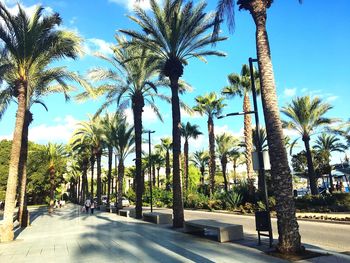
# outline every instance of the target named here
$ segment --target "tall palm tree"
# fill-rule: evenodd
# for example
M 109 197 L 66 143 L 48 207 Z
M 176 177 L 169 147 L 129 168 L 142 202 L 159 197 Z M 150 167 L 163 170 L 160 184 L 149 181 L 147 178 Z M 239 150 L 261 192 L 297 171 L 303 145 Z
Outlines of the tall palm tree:
M 171 183 L 170 178 L 171 171 L 170 164 L 170 152 L 173 147 L 173 146 L 171 138 L 161 138 L 161 143 L 160 145 L 156 145 L 155 148 L 165 153 L 165 165 L 166 183 L 166 190 L 168 190 L 169 191 L 171 187 L 170 188 Z M 172 183 L 173 185 L 173 182 Z
M 184 65 L 187 65 L 187 59 L 194 57 L 203 60 L 205 56 L 213 55 L 220 56 L 224 56 L 223 53 L 211 50 L 204 50 L 208 45 L 217 43 L 227 38 L 218 37 L 212 38 L 211 35 L 205 35 L 206 31 L 212 28 L 214 20 L 212 14 L 205 14 L 206 3 L 201 2 L 195 6 L 192 1 L 174 0 L 164 0 L 161 7 L 156 0 L 150 0 L 152 17 L 141 8 L 135 7 L 135 17 L 130 16 L 131 20 L 135 22 L 141 27 L 142 31 L 138 32 L 131 30 L 119 30 L 123 33 L 133 38 L 128 45 L 140 46 L 151 51 L 153 56 L 158 59 L 161 71 L 161 75 L 167 77 L 170 81 L 173 129 L 172 133 L 173 147 L 173 212 L 174 216 L 173 227 L 183 227 L 184 216 L 181 184 L 180 165 L 181 143 L 181 122 L 179 92 L 179 79 L 183 75 Z
M 125 170 L 125 166 L 124 164 L 125 160 L 129 155 L 135 151 L 135 137 L 133 132 L 135 127 L 129 126 L 124 118 L 120 116 L 120 121 L 117 127 L 115 127 L 116 141 L 115 147 L 117 151 L 118 155 L 118 183 L 117 200 L 117 204 L 118 209 L 122 209 L 123 182 Z
M 251 112 L 251 106 L 249 96 L 251 90 L 252 84 L 251 86 L 250 70 L 248 65 L 244 64 L 242 67 L 240 74 L 233 73 L 228 76 L 229 86 L 224 87 L 221 93 L 229 98 L 232 98 L 236 96 L 243 97 L 243 112 Z M 250 114 L 244 114 L 244 134 L 246 154 L 246 158 L 247 176 L 251 186 L 253 185 L 253 165 L 252 160 L 253 142 L 254 140 L 252 136 L 252 122 Z M 257 70 L 254 70 L 254 79 L 256 84 L 258 95 L 260 90 L 258 82 L 259 78 L 259 74 Z
M 332 152 L 344 152 L 346 148 L 347 148 L 345 144 L 341 143 L 339 138 L 338 138 L 334 135 L 329 135 L 325 133 L 322 133 L 316 140 L 314 148 L 315 149 L 319 152 L 324 159 L 326 163 L 326 167 L 328 171 L 329 175 L 329 180 L 331 193 L 334 189 L 332 174 L 331 172 L 332 168 L 330 164 L 330 160 Z
M 106 146 L 108 153 L 108 162 L 107 183 L 107 203 L 109 206 L 110 202 L 111 185 L 112 175 L 112 169 L 113 149 L 113 145 L 115 144 L 117 140 L 115 132 L 116 128 L 120 123 L 120 119 L 118 114 L 114 114 L 112 115 L 107 113 L 101 120 L 102 127 L 103 131 L 103 135 Z
M 59 166 L 65 161 L 66 154 L 65 147 L 61 144 L 49 143 L 45 146 L 46 150 L 46 155 L 48 159 L 48 167 L 50 182 L 50 196 L 49 209 L 49 213 L 53 213 L 54 204 L 55 184 L 55 174 L 57 171 Z
M 154 155 L 153 163 L 156 167 L 157 173 L 157 186 L 159 189 L 160 185 L 160 170 L 165 164 L 165 159 L 162 153 L 162 151 L 158 150 L 159 146 L 155 146 L 156 151 Z
M 293 187 L 292 182 L 292 177 L 288 162 L 288 156 L 283 142 L 284 138 L 277 100 L 276 89 L 271 57 L 271 53 L 266 26 L 267 18 L 267 9 L 271 7 L 273 0 L 218 0 L 213 38 L 217 35 L 220 30 L 220 24 L 224 17 L 227 17 L 228 24 L 232 29 L 234 25 L 234 6 L 236 2 L 241 10 L 249 11 L 253 19 L 256 26 L 256 46 L 260 77 L 262 101 L 266 129 L 267 133 L 270 159 L 271 165 L 271 173 L 274 187 L 279 190 L 276 194 L 276 207 L 279 238 L 277 248 L 281 253 L 296 253 L 302 250 L 299 228 L 295 214 L 295 206 L 292 191 Z
M 195 164 L 197 168 L 199 168 L 201 175 L 201 180 L 200 178 L 202 189 L 204 188 L 204 177 L 206 166 L 208 165 L 210 157 L 208 151 L 201 150 L 203 151 L 197 151 L 193 153 L 191 161 Z
M 27 179 L 26 171 L 28 148 L 28 133 L 29 127 L 33 120 L 33 115 L 31 111 L 31 107 L 36 104 L 41 104 L 47 111 L 48 109 L 42 98 L 46 96 L 57 93 L 63 93 L 67 102 L 70 98 L 68 94 L 71 91 L 75 89 L 66 83 L 69 81 L 79 81 L 79 77 L 75 74 L 69 71 L 64 67 L 47 68 L 43 63 L 36 67 L 32 67 L 30 73 L 31 77 L 28 82 L 27 103 L 27 109 L 25 113 L 25 118 L 22 136 L 21 158 L 19 164 L 19 196 L 18 201 L 19 205 L 18 218 L 19 222 L 22 227 L 26 227 L 28 222 L 28 213 L 25 202 L 26 185 Z M 7 71 L 5 78 L 7 86 L 2 90 L 0 92 L 0 120 L 12 101 L 16 99 L 13 95 L 13 90 L 16 84 L 16 72 L 9 70 Z
M 101 205 L 101 188 L 102 184 L 101 179 L 101 160 L 105 143 L 103 139 L 103 130 L 101 122 L 101 118 L 97 117 L 96 118 L 92 118 L 88 121 L 83 121 L 78 123 L 78 127 L 75 131 L 73 135 L 73 140 L 74 140 L 73 144 L 78 143 L 84 143 L 89 145 L 91 149 L 91 153 L 90 160 L 91 162 L 91 158 L 96 158 L 97 170 L 97 201 L 98 205 Z M 93 178 L 91 178 L 91 185 L 93 185 Z M 94 167 L 90 167 L 92 171 Z M 91 192 L 91 196 L 93 197 L 93 193 Z
M 91 148 L 89 144 L 85 141 L 75 137 L 74 134 L 70 140 L 69 145 L 71 149 L 71 154 L 72 158 L 76 159 L 77 161 L 82 174 L 81 177 L 81 188 L 79 185 L 78 190 L 78 200 L 81 205 L 85 201 L 88 196 L 88 184 L 87 173 L 89 166 L 89 160 L 91 156 Z
M 252 130 L 251 136 L 252 134 L 252 138 L 254 149 L 253 147 L 254 152 L 257 152 L 257 149 L 259 149 L 258 145 L 260 145 L 260 149 L 263 151 L 267 151 L 268 149 L 267 141 L 266 130 L 262 127 L 260 127 L 258 131 L 256 127 Z M 263 179 L 263 175 L 261 174 L 261 170 L 259 170 L 258 181 L 258 191 L 259 189 L 260 193 L 264 193 L 265 189 L 265 184 Z M 249 153 L 246 153 L 246 157 L 247 155 Z M 252 155 L 250 154 L 249 154 L 250 156 Z M 257 140 L 258 137 L 258 142 Z
M 169 99 L 157 93 L 157 87 L 162 84 L 153 80 L 158 66 L 157 60 L 150 58 L 149 51 L 138 47 L 124 47 L 125 39 L 116 36 L 117 45 L 111 48 L 115 55 L 111 58 L 98 53 L 98 57 L 110 64 L 111 68 L 97 68 L 90 70 L 89 77 L 95 81 L 106 81 L 106 83 L 99 86 L 94 89 L 88 87 L 88 95 L 98 97 L 102 95 L 106 95 L 106 100 L 100 108 L 97 113 L 114 104 L 118 105 L 122 108 L 127 106 L 131 100 L 131 107 L 133 112 L 135 136 L 135 152 L 136 156 L 135 160 L 136 172 L 136 218 L 142 218 L 142 172 L 141 168 L 142 156 L 142 114 L 144 106 L 148 104 L 162 121 L 160 113 L 155 103 L 154 98 Z
M 206 114 L 208 118 L 207 125 L 208 123 L 209 146 L 210 159 L 209 162 L 210 187 L 211 193 L 212 194 L 214 193 L 215 179 L 216 162 L 215 161 L 215 143 L 214 122 L 214 118 L 220 116 L 224 107 L 227 105 L 223 103 L 224 98 L 218 98 L 215 92 L 210 93 L 203 96 L 198 96 L 195 98 L 197 105 L 193 109 L 198 112 L 202 115 Z
M 238 151 L 232 152 L 231 159 L 233 163 L 233 170 L 234 182 L 236 185 L 237 181 L 237 167 L 245 162 L 242 157 L 243 156 L 242 152 Z
M 181 128 L 181 132 L 182 138 L 183 136 L 185 140 L 184 145 L 184 168 L 185 188 L 186 192 L 188 189 L 188 172 L 189 168 L 188 163 L 189 163 L 188 154 L 189 148 L 188 141 L 190 138 L 197 139 L 200 134 L 201 136 L 202 132 L 199 131 L 199 126 L 197 125 L 191 125 L 188 121 L 185 125 L 183 122 Z
M 225 133 L 218 135 L 215 138 L 216 143 L 217 147 L 218 156 L 220 160 L 223 175 L 225 191 L 227 194 L 228 190 L 228 182 L 226 172 L 227 163 L 229 162 L 230 157 L 234 155 L 238 151 L 237 147 L 239 143 L 239 140 L 233 136 L 229 134 Z
M 327 118 L 323 116 L 333 107 L 327 103 L 322 102 L 322 100 L 318 98 L 311 99 L 310 96 L 296 97 L 291 103 L 286 106 L 282 108 L 282 112 L 291 120 L 284 122 L 286 128 L 295 130 L 300 134 L 305 146 L 306 155 L 308 166 L 308 173 L 310 184 L 311 194 L 314 195 L 318 194 L 317 181 L 315 173 L 314 166 L 312 160 L 312 154 L 310 148 L 310 136 L 319 128 L 323 126 L 331 123 L 335 121 L 334 119 Z
M 68 31 L 56 29 L 62 22 L 61 17 L 56 13 L 43 17 L 43 8 L 39 5 L 30 18 L 19 4 L 18 7 L 19 12 L 15 15 L 10 12 L 3 3 L 0 3 L 0 18 L 2 22 L 0 25 L 0 38 L 8 52 L 16 72 L 17 79 L 14 93 L 17 98 L 18 105 L 14 135 L 12 147 L 6 197 L 5 202 L 4 221 L 2 229 L 1 241 L 8 241 L 13 240 L 14 236 L 13 231 L 13 214 L 18 177 L 18 170 L 20 159 L 20 154 L 22 143 L 22 137 L 25 118 L 25 114 L 27 107 L 27 101 L 28 85 L 32 68 L 43 63 L 47 65 L 54 61 L 65 57 L 76 58 L 79 51 L 80 38 L 74 33 Z

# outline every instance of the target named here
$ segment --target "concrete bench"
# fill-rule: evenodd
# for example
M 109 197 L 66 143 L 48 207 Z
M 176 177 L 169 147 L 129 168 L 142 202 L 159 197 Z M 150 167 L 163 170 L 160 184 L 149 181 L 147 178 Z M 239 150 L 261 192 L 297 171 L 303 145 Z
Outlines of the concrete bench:
M 213 230 L 217 232 L 218 240 L 220 242 L 224 242 L 243 239 L 243 226 L 241 225 L 229 224 L 220 222 L 213 220 L 206 220 L 202 219 L 204 220 L 194 220 L 186 221 L 185 224 L 185 232 L 189 233 L 192 232 L 202 232 L 206 230 L 206 229 Z
M 120 216 L 129 217 L 135 217 L 135 210 L 133 209 L 122 209 L 118 211 L 118 213 Z
M 167 214 L 156 212 L 145 212 L 147 213 L 143 213 L 143 220 L 146 221 L 151 222 L 157 224 L 172 224 L 172 214 Z

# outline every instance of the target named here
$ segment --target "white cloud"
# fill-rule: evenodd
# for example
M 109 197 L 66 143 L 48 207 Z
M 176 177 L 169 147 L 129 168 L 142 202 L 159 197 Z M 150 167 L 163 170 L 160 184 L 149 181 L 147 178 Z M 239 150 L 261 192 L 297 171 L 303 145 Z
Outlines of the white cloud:
M 135 6 L 141 7 L 143 9 L 148 10 L 151 8 L 149 0 L 139 0 L 141 1 L 135 0 L 109 0 L 109 2 L 110 2 L 123 5 L 126 8 L 130 11 L 134 9 Z
M 286 136 L 293 138 L 300 136 L 300 135 L 296 130 L 288 129 L 283 129 L 283 133 L 285 137 Z
M 219 135 L 225 133 L 232 135 L 236 137 L 242 137 L 244 133 L 244 128 L 242 127 L 239 132 L 234 132 L 229 129 L 228 125 L 223 125 L 225 126 L 215 126 L 214 129 L 215 135 Z
M 292 97 L 296 95 L 296 90 L 298 89 L 294 88 L 285 88 L 284 91 L 284 95 L 287 97 Z
M 333 95 L 328 97 L 327 97 L 326 101 L 327 99 L 327 102 L 332 102 L 338 99 L 340 97 Z
M 39 143 L 56 142 L 67 143 L 71 137 L 74 130 L 78 121 L 71 115 L 67 115 L 62 119 L 58 117 L 53 120 L 57 124 L 52 125 L 42 124 L 37 126 L 33 126 L 33 127 L 29 129 L 29 140 Z
M 146 129 L 147 127 L 147 125 L 152 124 L 158 121 L 159 120 L 156 114 L 150 106 L 145 106 L 143 109 L 142 117 L 143 125 Z M 128 108 L 124 110 L 124 113 L 126 117 L 128 123 L 131 124 L 134 122 L 133 119 L 133 113 L 131 108 Z
M 87 55 L 93 56 L 96 53 L 101 53 L 105 55 L 112 55 L 113 53 L 111 46 L 114 44 L 105 41 L 105 40 L 94 38 L 90 38 L 85 41 L 83 49 L 84 53 Z
M 197 112 L 189 113 L 185 111 L 185 110 L 181 108 L 180 110 L 181 114 L 181 117 L 184 118 L 193 119 L 197 118 L 201 118 L 202 116 Z
M 192 152 L 194 151 L 208 148 L 208 142 L 207 137 L 203 135 L 199 135 L 197 138 L 197 139 L 190 138 L 189 140 L 190 152 Z
M 11 135 L 0 135 L 0 140 L 12 140 L 13 138 L 13 136 Z

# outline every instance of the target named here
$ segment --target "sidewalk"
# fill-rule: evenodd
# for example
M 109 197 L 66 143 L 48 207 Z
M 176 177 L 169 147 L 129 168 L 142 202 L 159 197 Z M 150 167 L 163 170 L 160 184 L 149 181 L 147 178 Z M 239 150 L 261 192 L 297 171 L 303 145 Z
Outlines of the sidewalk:
M 248 262 L 288 262 L 277 258 L 269 256 L 259 250 L 236 243 L 221 243 L 192 235 L 186 234 L 138 220 L 118 216 L 114 214 L 99 212 L 93 215 L 81 213 L 79 207 L 69 204 L 66 208 L 59 209 L 51 216 L 46 213 L 39 213 L 30 227 L 23 230 L 14 242 L 0 244 L 0 262 L 46 262 L 92 262 L 96 263 L 103 262 Z M 346 256 L 325 256 L 301 262 L 346 262 Z

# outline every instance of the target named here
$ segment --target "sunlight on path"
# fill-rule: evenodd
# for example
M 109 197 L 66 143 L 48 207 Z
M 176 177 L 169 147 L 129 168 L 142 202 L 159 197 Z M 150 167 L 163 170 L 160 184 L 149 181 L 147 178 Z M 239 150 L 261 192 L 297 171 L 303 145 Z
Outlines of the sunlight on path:
M 69 205 L 65 208 L 56 210 L 52 216 L 46 213 L 40 214 L 34 219 L 32 226 L 22 231 L 14 242 L 0 245 L 0 262 L 95 262 L 219 262 L 273 262 L 282 262 L 281 260 L 273 259 L 258 251 L 232 243 L 223 244 L 191 235 L 185 234 L 134 219 L 121 217 L 114 214 L 97 212 L 93 215 L 81 213 L 79 207 L 74 205 Z

